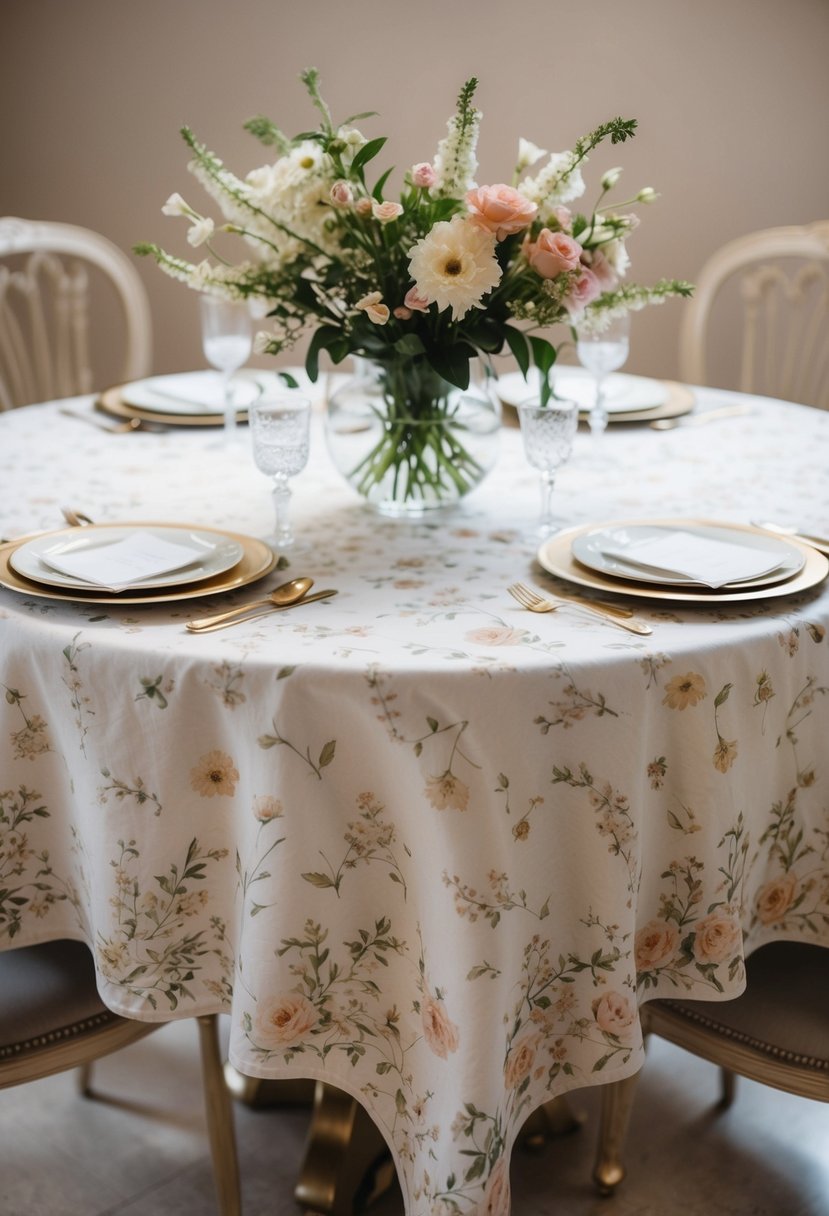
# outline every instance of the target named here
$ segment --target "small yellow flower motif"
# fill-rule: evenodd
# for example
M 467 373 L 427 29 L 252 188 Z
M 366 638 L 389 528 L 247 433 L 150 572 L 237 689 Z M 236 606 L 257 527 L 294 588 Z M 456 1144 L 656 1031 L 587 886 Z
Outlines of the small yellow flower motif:
M 695 673 L 687 673 L 687 674 L 675 677 L 667 683 L 662 703 L 672 709 L 684 710 L 688 706 L 694 706 L 707 696 L 707 692 L 704 677 Z
M 714 767 L 721 773 L 726 773 L 733 763 L 737 755 L 737 741 L 728 741 L 720 737 L 714 753 L 713 760 Z

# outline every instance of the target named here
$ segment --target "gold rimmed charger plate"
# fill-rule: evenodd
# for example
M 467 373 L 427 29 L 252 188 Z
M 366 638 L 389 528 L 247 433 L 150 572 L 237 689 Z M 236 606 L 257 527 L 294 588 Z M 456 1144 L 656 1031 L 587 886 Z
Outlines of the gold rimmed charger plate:
M 608 424 L 625 423 L 648 423 L 658 420 L 676 418 L 692 412 L 695 404 L 695 396 L 691 388 L 678 382 L 670 381 L 661 381 L 667 391 L 666 399 L 658 405 L 649 408 L 626 411 L 615 411 L 608 414 Z M 512 403 L 501 400 L 508 417 L 517 417 L 517 409 Z M 590 410 L 580 409 L 579 418 L 581 422 L 588 421 Z
M 210 527 L 211 532 L 235 541 L 241 545 L 243 554 L 239 562 L 227 571 L 197 583 L 177 585 L 168 589 L 154 589 L 143 592 L 133 590 L 123 593 L 107 592 L 96 589 L 61 589 L 40 583 L 17 574 L 10 565 L 10 558 L 17 547 L 32 540 L 35 536 L 26 536 L 0 546 L 0 586 L 18 592 L 45 598 L 70 602 L 106 604 L 113 606 L 158 604 L 225 593 L 247 585 L 263 577 L 273 570 L 278 559 L 271 547 L 259 539 Z M 207 530 L 203 525 L 148 521 L 138 521 L 130 526 L 160 529 L 164 528 Z M 89 524 L 88 529 L 104 531 L 108 528 L 123 529 L 127 524 Z M 78 529 L 66 528 L 48 534 L 55 537 L 76 535 Z
M 676 527 L 699 526 L 713 528 L 721 527 L 767 537 L 768 533 L 752 526 L 704 519 L 672 518 L 668 519 L 633 519 L 596 522 L 560 532 L 543 543 L 537 553 L 537 560 L 544 570 L 569 582 L 593 589 L 631 597 L 707 605 L 713 607 L 728 603 L 739 603 L 762 599 L 792 595 L 815 586 L 825 579 L 829 571 L 829 558 L 807 545 L 787 536 L 786 542 L 801 551 L 805 559 L 804 567 L 787 581 L 741 590 L 717 591 L 698 588 L 690 589 L 679 586 L 650 585 L 600 573 L 584 566 L 572 556 L 571 544 L 576 537 L 599 528 L 641 525 Z
M 201 414 L 189 414 L 165 411 L 161 409 L 156 411 L 133 405 L 123 399 L 122 391 L 127 385 L 117 385 L 104 390 L 95 403 L 95 408 L 102 413 L 121 419 L 133 419 L 172 426 L 195 427 L 221 427 L 224 422 L 223 414 L 214 410 Z M 247 410 L 241 409 L 236 411 L 237 423 L 245 423 L 249 420 Z

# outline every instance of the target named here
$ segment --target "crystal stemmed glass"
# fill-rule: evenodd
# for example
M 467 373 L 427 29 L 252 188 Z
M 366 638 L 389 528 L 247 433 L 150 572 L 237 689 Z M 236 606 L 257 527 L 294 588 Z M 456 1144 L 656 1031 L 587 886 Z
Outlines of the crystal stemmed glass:
M 536 398 L 519 403 L 517 407 L 525 454 L 528 462 L 540 472 L 541 510 L 536 536 L 546 536 L 557 530 L 563 522 L 552 518 L 551 502 L 556 472 L 570 457 L 578 424 L 579 408 L 576 402 L 552 397 L 546 405 L 541 405 Z
M 232 380 L 233 374 L 243 366 L 251 354 L 252 346 L 252 320 L 248 305 L 219 296 L 203 293 L 200 298 L 202 343 L 205 356 L 209 364 L 221 373 L 225 438 L 231 440 L 236 432 L 236 416 Z
M 600 329 L 594 330 L 588 327 L 577 327 L 577 355 L 582 366 L 592 374 L 595 387 L 594 402 L 589 414 L 589 423 L 595 449 L 608 424 L 608 413 L 605 402 L 604 383 L 609 373 L 623 366 L 627 359 L 629 350 L 630 316 L 626 313 L 613 318 Z
M 252 435 L 254 460 L 258 469 L 272 477 L 272 490 L 275 513 L 275 529 L 273 544 L 279 551 L 295 543 L 290 518 L 290 490 L 289 479 L 304 470 L 309 458 L 310 400 L 298 394 L 292 393 L 262 403 L 255 403 L 249 407 L 249 421 Z

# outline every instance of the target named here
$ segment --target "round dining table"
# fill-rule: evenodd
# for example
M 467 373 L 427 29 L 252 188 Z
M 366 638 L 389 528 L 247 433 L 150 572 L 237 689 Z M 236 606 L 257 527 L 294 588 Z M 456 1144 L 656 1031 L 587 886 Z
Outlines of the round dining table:
M 217 1012 L 229 1015 L 231 1064 L 249 1078 L 320 1080 L 360 1102 L 393 1155 L 407 1216 L 507 1216 L 511 1149 L 528 1115 L 561 1093 L 626 1078 L 644 1064 L 638 1009 L 653 997 L 731 1000 L 745 988 L 744 958 L 771 939 L 829 944 L 829 583 L 761 597 L 625 597 L 572 584 L 537 564 L 538 485 L 515 426 L 504 425 L 496 467 L 458 506 L 413 521 L 383 517 L 362 502 L 329 462 L 320 414 L 314 416 L 310 465 L 292 482 L 295 544 L 263 579 L 225 594 L 177 595 L 138 605 L 109 594 L 78 601 L 69 588 L 0 585 L 0 949 L 71 937 L 90 944 L 104 1002 L 122 1016 L 157 1021 Z M 829 413 L 776 401 L 696 388 L 696 413 L 739 402 L 744 412 L 659 432 L 646 424 L 612 423 L 600 443 L 581 430 L 554 489 L 554 509 L 567 525 L 660 519 L 779 522 L 812 533 L 829 531 Z M 64 506 L 105 524 L 165 523 L 264 538 L 273 524 L 269 480 L 254 467 L 246 430 L 230 443 L 212 426 L 106 434 L 53 402 L 0 414 L 0 533 L 5 541 L 64 528 Z M 296 575 L 338 594 L 199 635 L 186 622 L 260 597 Z M 517 580 L 542 591 L 631 607 L 652 632 L 638 636 L 572 602 L 544 614 L 526 611 L 506 591 Z M 91 397 L 68 403 L 89 415 Z

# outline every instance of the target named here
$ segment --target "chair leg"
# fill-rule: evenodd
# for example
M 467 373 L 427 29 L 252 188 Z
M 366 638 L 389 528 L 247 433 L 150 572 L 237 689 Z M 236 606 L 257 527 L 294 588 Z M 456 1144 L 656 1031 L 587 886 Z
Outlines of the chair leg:
M 92 1063 L 88 1063 L 80 1066 L 77 1070 L 77 1080 L 79 1093 L 84 1097 L 90 1097 L 92 1092 Z
M 225 1083 L 219 1048 L 218 1015 L 204 1015 L 197 1018 L 200 1043 L 205 1105 L 220 1216 L 242 1216 L 238 1164 L 231 1098 Z
M 610 1196 L 622 1181 L 626 1173 L 622 1157 L 638 1074 L 635 1074 L 620 1081 L 604 1086 L 601 1091 L 601 1109 L 597 1153 L 593 1173 L 593 1180 L 600 1194 Z
M 721 1095 L 719 1105 L 721 1109 L 726 1109 L 730 1107 L 734 1101 L 736 1090 L 736 1074 L 725 1068 L 721 1068 L 720 1072 L 721 1082 Z

